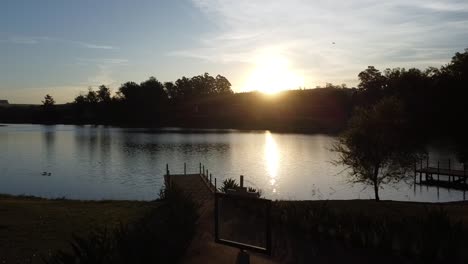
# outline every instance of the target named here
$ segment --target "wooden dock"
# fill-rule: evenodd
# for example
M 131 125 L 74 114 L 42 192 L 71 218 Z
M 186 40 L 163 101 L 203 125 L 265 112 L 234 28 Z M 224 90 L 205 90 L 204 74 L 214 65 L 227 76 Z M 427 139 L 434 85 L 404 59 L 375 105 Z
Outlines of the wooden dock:
M 451 160 L 448 160 L 448 166 L 442 167 L 440 161 L 437 162 L 437 167 L 433 167 L 429 165 L 429 157 L 426 162 L 426 166 L 423 166 L 423 162 L 421 162 L 419 168 L 415 164 L 414 175 L 414 179 L 415 183 L 427 185 L 438 186 L 446 188 L 451 188 L 464 190 L 468 190 L 468 183 L 467 185 L 468 173 L 466 165 L 467 164 L 463 164 L 463 169 L 453 169 Z M 417 180 L 419 174 L 419 183 Z
M 213 263 L 225 263 L 229 262 L 234 263 L 238 253 L 238 249 L 215 243 L 214 232 L 214 199 L 217 187 L 217 179 L 213 177 L 211 173 L 200 163 L 198 173 L 187 173 L 187 168 L 184 163 L 184 174 L 171 174 L 168 165 L 166 165 L 166 173 L 164 176 L 165 183 L 167 188 L 174 187 L 191 196 L 192 199 L 199 204 L 199 219 L 197 225 L 197 231 L 187 251 L 182 263 L 192 264 Z M 250 260 L 252 264 L 272 264 L 276 262 L 269 257 L 259 254 L 251 253 Z
M 184 174 L 172 174 L 170 173 L 168 165 L 166 165 L 166 174 L 164 175 L 165 185 L 170 188 L 174 187 L 189 195 L 196 201 L 200 203 L 213 200 L 214 194 L 216 191 L 216 179 L 212 177 L 208 170 L 205 170 L 204 166 L 200 165 L 200 169 L 198 173 L 187 174 L 186 165 L 184 163 Z

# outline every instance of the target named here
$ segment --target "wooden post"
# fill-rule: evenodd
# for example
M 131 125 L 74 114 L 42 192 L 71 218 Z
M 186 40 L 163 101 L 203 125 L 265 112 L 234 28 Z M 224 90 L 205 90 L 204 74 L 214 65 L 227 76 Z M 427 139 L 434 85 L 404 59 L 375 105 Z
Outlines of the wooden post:
M 166 175 L 169 175 L 169 168 L 167 163 L 166 166 Z
M 419 177 L 419 182 L 421 185 L 422 181 L 422 172 L 423 174 L 422 169 L 422 160 L 421 162 L 420 170 Z
M 242 175 L 240 175 L 240 188 L 243 188 L 244 186 L 244 176 Z
M 464 183 L 466 186 L 466 180 L 467 182 L 466 176 L 467 178 L 466 171 L 466 163 L 463 164 L 464 174 Z
M 206 171 L 205 177 L 208 178 L 209 172 L 207 168 Z
M 203 173 L 205 173 L 205 166 L 203 164 Z M 202 173 L 202 175 L 203 175 L 203 174 Z
M 212 184 L 212 175 L 210 172 L 209 177 L 210 184 Z
M 184 161 L 184 175 L 186 175 L 186 163 Z
M 215 193 L 217 190 L 217 180 L 218 179 L 214 178 L 215 186 Z
M 449 169 L 448 167 L 449 171 L 449 181 L 450 183 L 452 179 L 451 172 L 451 159 L 448 160 L 448 165 Z
M 200 162 L 199 164 L 199 173 L 201 176 L 202 172 L 202 166 Z
M 437 171 L 437 180 L 439 183 L 440 179 L 439 181 L 440 171 L 440 163 L 438 160 Z
M 423 171 L 422 173 L 423 166 L 423 162 L 421 158 L 420 165 L 420 172 L 419 179 L 421 184 L 422 180 L 422 175 Z

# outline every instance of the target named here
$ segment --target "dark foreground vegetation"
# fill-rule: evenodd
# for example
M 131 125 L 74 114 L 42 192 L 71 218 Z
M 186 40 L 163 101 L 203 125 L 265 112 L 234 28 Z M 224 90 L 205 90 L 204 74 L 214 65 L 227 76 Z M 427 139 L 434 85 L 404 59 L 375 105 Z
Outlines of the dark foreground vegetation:
M 282 201 L 274 203 L 272 220 L 274 251 L 275 257 L 286 263 L 468 263 L 467 242 L 465 238 L 468 234 L 467 224 L 468 220 L 466 213 L 467 203 L 432 204 L 401 202 L 377 202 L 361 200 L 352 201 Z
M 1 246 L 0 260 L 15 263 L 177 263 L 181 261 L 197 227 L 197 206 L 179 192 L 165 193 L 160 201 L 154 202 L 86 202 L 67 200 L 46 200 L 37 198 L 4 196 L 0 199 L 4 214 L 11 217 L 0 219 Z M 438 204 L 384 201 L 351 200 L 347 201 L 276 201 L 272 203 L 273 261 L 283 263 L 468 263 L 467 243 L 468 204 L 463 202 Z
M 188 247 L 195 232 L 195 224 L 198 218 L 197 205 L 188 197 L 176 190 L 162 190 L 161 205 L 156 209 L 150 211 L 139 220 L 113 229 L 98 229 L 86 237 L 75 235 L 71 243 L 72 251 L 60 251 L 50 258 L 45 259 L 47 264 L 62 264 L 91 263 L 95 264 L 118 263 L 142 263 L 179 263 Z
M 198 217 L 196 205 L 187 197 L 183 196 L 180 192 L 162 192 L 161 199 L 150 202 L 126 201 L 76 201 L 63 199 L 51 200 L 32 197 L 20 197 L 0 195 L 0 204 L 2 216 L 0 220 L 0 263 L 75 263 L 175 263 L 179 262 L 195 231 L 195 223 Z

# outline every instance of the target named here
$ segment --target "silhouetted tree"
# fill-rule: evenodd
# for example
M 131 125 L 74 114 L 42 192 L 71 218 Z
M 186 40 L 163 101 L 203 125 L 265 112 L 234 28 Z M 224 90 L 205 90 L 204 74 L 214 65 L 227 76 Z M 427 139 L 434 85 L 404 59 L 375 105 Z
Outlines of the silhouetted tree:
M 90 87 L 89 89 L 88 87 L 88 92 L 86 96 L 86 102 L 91 104 L 95 104 L 99 102 L 99 99 L 97 93 Z
M 164 88 L 164 85 L 154 77 L 150 77 L 149 79 L 141 83 L 140 85 L 139 100 L 144 103 L 145 103 L 149 106 L 150 105 L 159 104 L 166 101 L 167 99 L 167 94 Z
M 110 88 L 106 87 L 105 85 L 101 85 L 98 90 L 97 93 L 97 97 L 99 102 L 102 102 L 107 103 L 111 101 L 111 95 Z
M 77 104 L 82 105 L 86 103 L 87 101 L 87 100 L 85 96 L 80 94 L 80 96 L 79 94 L 76 98 L 75 96 L 74 103 Z
M 54 98 L 51 95 L 47 94 L 42 102 L 42 108 L 41 121 L 44 122 L 48 123 L 52 122 L 56 119 L 55 102 Z
M 179 93 L 178 91 L 178 87 L 172 82 L 165 82 L 164 84 L 164 88 L 167 94 L 169 99 L 173 99 L 177 98 Z
M 44 98 L 44 99 L 45 100 L 41 101 L 44 107 L 45 108 L 49 108 L 55 105 L 55 101 L 51 95 L 47 94 Z
M 188 99 L 193 97 L 194 93 L 192 83 L 190 79 L 185 76 L 175 81 L 175 89 L 173 93 L 174 97 L 171 98 L 178 99 Z
M 373 103 L 382 98 L 384 91 L 386 87 L 386 80 L 385 76 L 383 76 L 381 72 L 373 66 L 368 66 L 368 68 L 358 74 L 360 82 L 358 85 L 358 87 L 361 93 L 364 94 L 366 104 Z
M 419 158 L 420 152 L 418 147 L 411 142 L 411 137 L 408 136 L 408 125 L 405 121 L 405 115 L 402 104 L 396 98 L 386 98 L 370 108 L 363 108 L 357 109 L 350 122 L 348 127 L 335 144 L 332 149 L 338 153 L 338 159 L 333 162 L 343 165 L 351 169 L 349 174 L 351 182 L 368 184 L 374 186 L 375 200 L 379 202 L 379 189 L 383 184 L 400 181 L 406 177 L 406 172 L 413 166 L 415 161 Z
M 218 74 L 216 77 L 215 82 L 215 93 L 220 94 L 232 94 L 233 92 L 231 88 L 231 83 L 225 77 Z

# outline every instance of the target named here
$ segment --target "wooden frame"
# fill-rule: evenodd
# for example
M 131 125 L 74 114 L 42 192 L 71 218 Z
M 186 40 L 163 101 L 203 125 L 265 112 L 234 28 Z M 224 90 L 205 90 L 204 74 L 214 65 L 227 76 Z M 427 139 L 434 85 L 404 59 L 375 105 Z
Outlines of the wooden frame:
M 248 197 L 240 195 L 235 195 L 216 192 L 215 195 L 214 212 L 215 242 L 221 244 L 241 249 L 254 251 L 260 253 L 271 255 L 271 220 L 271 200 L 263 199 L 262 198 Z M 255 200 L 255 202 L 259 202 L 264 204 L 266 210 L 265 233 L 265 237 L 266 247 L 261 247 L 247 244 L 225 239 L 219 237 L 219 199 L 224 199 L 247 200 Z

